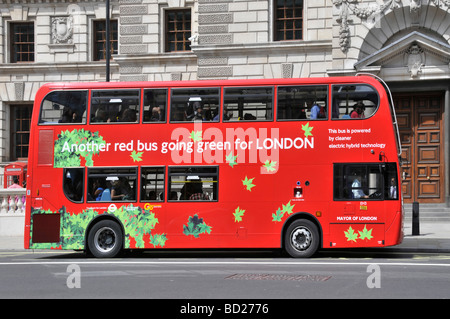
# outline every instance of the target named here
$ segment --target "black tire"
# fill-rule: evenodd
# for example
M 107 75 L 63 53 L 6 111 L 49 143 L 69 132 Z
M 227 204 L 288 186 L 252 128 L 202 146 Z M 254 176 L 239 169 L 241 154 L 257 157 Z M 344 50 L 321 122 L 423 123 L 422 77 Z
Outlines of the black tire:
M 121 252 L 123 244 L 123 236 L 121 228 L 117 223 L 111 220 L 102 220 L 95 224 L 91 229 L 88 235 L 88 244 L 89 250 L 94 257 L 101 258 L 112 258 L 116 256 Z
M 318 229 L 316 225 L 312 222 L 308 220 L 300 219 L 292 222 L 287 229 L 285 233 L 284 239 L 285 249 L 290 256 L 294 258 L 308 258 L 314 255 L 319 248 L 320 238 Z

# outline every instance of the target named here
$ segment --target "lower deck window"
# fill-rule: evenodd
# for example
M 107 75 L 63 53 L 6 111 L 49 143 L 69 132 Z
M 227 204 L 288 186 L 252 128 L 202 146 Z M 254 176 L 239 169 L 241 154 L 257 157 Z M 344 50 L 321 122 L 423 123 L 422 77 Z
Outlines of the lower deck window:
M 165 170 L 164 167 L 143 167 L 141 170 L 141 201 L 164 201 L 164 190 L 165 192 L 164 186 L 165 182 L 164 173 Z
M 69 199 L 74 202 L 83 202 L 84 186 L 84 168 L 66 168 L 63 172 L 63 189 L 65 196 Z
M 217 201 L 218 187 L 218 167 L 169 167 L 168 175 L 169 177 L 168 201 L 174 201 L 178 200 L 183 201 Z
M 88 201 L 136 201 L 136 192 L 137 182 L 136 178 L 137 168 L 95 168 L 88 170 L 88 185 L 89 189 L 88 194 Z
M 381 164 L 334 164 L 334 200 L 358 200 L 362 199 L 389 200 L 394 200 L 398 199 L 398 192 L 397 169 L 395 163 L 385 163 Z

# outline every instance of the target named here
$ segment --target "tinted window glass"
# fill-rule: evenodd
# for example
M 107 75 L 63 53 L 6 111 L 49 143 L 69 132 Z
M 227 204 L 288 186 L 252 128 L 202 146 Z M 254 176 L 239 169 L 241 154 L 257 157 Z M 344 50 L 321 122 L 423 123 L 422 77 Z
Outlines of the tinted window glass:
M 291 86 L 287 87 L 278 87 L 278 111 L 277 120 L 286 120 L 311 119 L 326 120 L 328 116 L 327 100 L 328 102 L 327 86 Z
M 175 200 L 190 201 L 216 201 L 218 192 L 218 167 L 169 167 L 169 201 Z
M 98 90 L 92 91 L 91 106 L 91 123 L 137 123 L 139 118 L 140 98 L 140 90 Z
M 160 122 L 166 122 L 167 98 L 167 89 L 144 89 L 144 100 L 143 113 L 144 115 L 143 122 L 147 123 Z
M 220 98 L 220 88 L 200 88 L 196 89 L 190 88 L 185 89 L 172 89 L 171 94 L 171 110 L 170 121 L 216 121 L 218 120 L 217 116 L 219 112 Z
M 381 164 L 334 164 L 334 199 L 341 200 L 347 200 L 376 199 L 380 200 L 385 199 L 398 199 L 398 190 L 397 171 L 395 163 L 385 163 Z
M 273 119 L 273 87 L 260 87 L 256 88 L 224 88 L 224 110 L 223 121 L 267 121 Z
M 375 112 L 379 103 L 379 98 L 377 93 L 374 88 L 368 85 L 360 84 L 353 85 L 333 85 L 332 118 L 335 119 L 363 119 L 372 116 Z
M 69 123 L 86 123 L 87 91 L 53 91 L 46 96 L 41 104 L 40 117 L 39 123 L 46 124 Z

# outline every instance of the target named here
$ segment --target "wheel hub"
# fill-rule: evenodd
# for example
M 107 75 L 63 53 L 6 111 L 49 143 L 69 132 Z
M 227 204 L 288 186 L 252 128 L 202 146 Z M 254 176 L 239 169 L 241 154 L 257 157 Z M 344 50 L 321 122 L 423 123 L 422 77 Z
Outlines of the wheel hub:
M 94 241 L 96 248 L 102 251 L 106 252 L 110 251 L 114 248 L 116 241 L 116 234 L 111 228 L 105 227 L 100 229 L 96 232 L 94 239 Z
M 308 248 L 311 244 L 312 240 L 312 236 L 310 232 L 307 229 L 303 228 L 296 228 L 291 234 L 291 241 L 293 245 L 297 250 L 301 250 L 302 251 Z

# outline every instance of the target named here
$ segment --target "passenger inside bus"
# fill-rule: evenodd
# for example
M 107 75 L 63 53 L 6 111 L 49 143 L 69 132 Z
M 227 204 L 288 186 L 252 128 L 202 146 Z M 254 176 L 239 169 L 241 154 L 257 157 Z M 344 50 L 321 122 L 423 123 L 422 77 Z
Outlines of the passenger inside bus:
M 354 110 L 350 113 L 350 118 L 365 118 L 365 113 L 364 115 L 365 108 L 364 104 L 362 101 L 358 101 L 354 106 Z
M 116 200 L 133 200 L 134 198 L 133 189 L 131 188 L 129 183 L 127 179 L 123 177 L 119 177 L 118 179 L 113 181 L 111 191 L 111 198 L 113 201 Z

